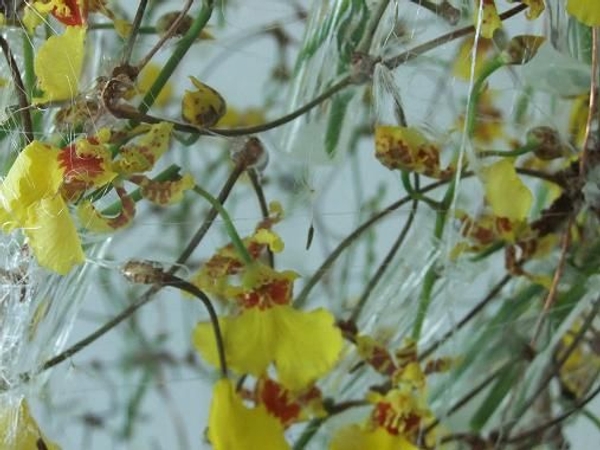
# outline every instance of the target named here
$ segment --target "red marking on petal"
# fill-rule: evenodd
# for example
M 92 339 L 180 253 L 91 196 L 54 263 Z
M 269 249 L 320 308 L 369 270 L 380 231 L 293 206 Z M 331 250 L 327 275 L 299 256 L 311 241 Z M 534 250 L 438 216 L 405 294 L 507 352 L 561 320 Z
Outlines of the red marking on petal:
M 239 296 L 239 300 L 243 308 L 257 308 L 264 310 L 277 305 L 286 305 L 290 302 L 292 290 L 292 282 L 288 279 L 276 279 L 272 280 L 269 280 L 261 285 Z
M 267 379 L 262 382 L 260 386 L 260 399 L 270 413 L 279 419 L 282 424 L 286 427 L 294 423 L 299 418 L 301 411 L 301 405 L 290 398 L 289 392 L 283 388 L 277 383 L 272 380 Z
M 63 0 L 64 5 L 68 8 L 69 12 L 66 13 L 55 6 L 52 14 L 56 19 L 65 25 L 70 26 L 83 26 L 87 21 L 87 0 Z
M 64 183 L 72 188 L 80 189 L 84 190 L 93 184 L 91 180 L 105 172 L 102 158 L 91 156 L 82 156 L 77 154 L 75 145 L 69 145 L 61 150 L 58 155 L 59 166 L 64 169 Z

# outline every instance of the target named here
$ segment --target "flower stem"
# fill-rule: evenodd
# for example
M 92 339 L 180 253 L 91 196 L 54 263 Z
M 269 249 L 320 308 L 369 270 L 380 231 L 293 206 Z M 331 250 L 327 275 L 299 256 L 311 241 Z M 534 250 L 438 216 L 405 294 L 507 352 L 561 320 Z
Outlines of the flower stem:
M 4 37 L 0 35 L 0 47 L 3 52 L 14 83 L 16 87 L 16 92 L 18 100 L 23 129 L 22 138 L 24 146 L 33 141 L 33 128 L 32 121 L 27 94 L 27 91 L 23 83 L 19 69 L 9 44 Z
M 500 55 L 486 64 L 482 69 L 480 74 L 474 82 L 470 92 L 467 108 L 466 129 L 466 135 L 470 138 L 475 134 L 475 130 L 477 115 L 477 108 L 484 84 L 488 77 L 500 68 L 504 66 L 504 63 Z
M 207 191 L 198 185 L 196 185 L 192 190 L 201 196 L 210 203 L 213 208 L 215 208 L 223 220 L 227 234 L 228 234 L 236 251 L 245 264 L 249 265 L 253 263 L 253 260 L 238 233 L 229 214 L 220 202 Z
M 170 286 L 188 293 L 200 299 L 209 313 L 210 319 L 214 332 L 222 377 L 226 378 L 228 375 L 228 371 L 226 361 L 225 347 L 221 330 L 216 312 L 209 298 L 204 292 L 194 285 L 172 274 L 164 273 L 161 281 L 163 285 Z
M 292 450 L 303 450 L 311 439 L 312 439 L 326 419 L 327 418 L 317 418 L 312 420 L 307 424 L 302 433 L 294 445 Z
M 197 37 L 205 26 L 210 18 L 214 8 L 214 0 L 209 0 L 204 2 L 203 6 L 187 32 L 181 39 L 153 84 L 147 92 L 137 110 L 143 114 L 149 110 L 160 92 L 195 41 Z
M 427 271 L 424 277 L 423 286 L 419 298 L 419 302 L 412 332 L 412 338 L 418 343 L 424 322 L 431 302 L 433 289 L 438 277 L 437 256 Z M 436 221 L 434 231 L 434 241 L 440 242 L 444 231 L 447 214 L 454 197 L 455 188 L 460 178 L 460 172 L 458 170 L 450 183 L 439 208 L 436 213 Z

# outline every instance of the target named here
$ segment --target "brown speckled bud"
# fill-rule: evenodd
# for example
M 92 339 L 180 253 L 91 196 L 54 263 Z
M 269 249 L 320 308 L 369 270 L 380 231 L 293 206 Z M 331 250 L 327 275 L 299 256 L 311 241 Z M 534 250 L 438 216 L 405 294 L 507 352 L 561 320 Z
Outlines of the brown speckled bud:
M 568 155 L 568 147 L 563 142 L 558 132 L 553 128 L 546 126 L 539 126 L 529 129 L 526 136 L 527 145 L 531 145 L 534 147 L 533 152 L 539 159 L 546 160 L 556 159 Z
M 166 34 L 166 33 L 177 18 L 181 12 L 175 11 L 164 14 L 157 21 L 156 25 L 156 29 L 158 33 L 161 37 Z M 192 24 L 193 20 L 191 16 L 187 15 L 183 17 L 183 18 L 177 26 L 173 34 L 175 36 L 182 36 L 188 31 Z
M 506 47 L 501 54 L 503 62 L 509 65 L 520 65 L 525 64 L 531 60 L 536 54 L 539 48 L 545 41 L 545 37 L 541 36 L 527 35 L 519 35 L 511 39 Z
M 243 146 L 232 149 L 232 160 L 238 164 L 240 164 L 247 168 L 251 167 L 261 171 L 265 168 L 268 162 L 268 154 L 260 140 L 255 137 L 250 137 L 245 142 Z

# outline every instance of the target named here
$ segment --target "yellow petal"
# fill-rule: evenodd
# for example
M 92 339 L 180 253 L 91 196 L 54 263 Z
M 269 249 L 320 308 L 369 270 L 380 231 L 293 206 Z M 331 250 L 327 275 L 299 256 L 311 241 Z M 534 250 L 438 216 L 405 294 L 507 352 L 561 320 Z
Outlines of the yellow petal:
M 377 428 L 373 430 L 367 430 L 357 425 L 350 425 L 339 430 L 334 437 L 330 445 L 330 450 L 363 450 L 367 449 L 388 450 L 419 450 L 402 436 L 389 434 L 383 428 Z
M 155 81 L 162 70 L 157 64 L 149 63 L 141 72 L 138 78 L 138 90 L 140 94 L 144 94 L 148 91 Z M 167 82 L 159 93 L 154 102 L 155 105 L 160 107 L 166 105 L 171 99 L 173 90 L 171 82 Z
M 78 205 L 77 212 L 80 223 L 87 229 L 99 233 L 113 232 L 118 229 L 131 225 L 135 212 L 135 203 L 131 197 L 125 194 L 123 188 L 117 188 L 123 190 L 119 196 L 121 200 L 121 209 L 116 215 L 106 216 L 99 212 L 91 202 L 86 200 L 82 202 Z
M 37 1 L 34 3 L 27 3 L 24 9 L 23 17 L 22 21 L 29 34 L 33 34 L 38 26 L 43 23 L 48 14 L 48 11 L 44 11 L 39 8 L 41 2 Z
M 35 420 L 31 415 L 27 403 L 24 401 L 18 405 L 6 407 L 6 404 L 0 412 L 0 442 L 3 450 L 32 450 L 44 448 L 51 450 L 60 450 L 58 445 L 48 440 L 41 431 Z
M 495 215 L 508 218 L 512 221 L 520 221 L 526 218 L 533 202 L 533 196 L 531 192 L 518 176 L 514 167 L 514 161 L 508 158 L 504 158 L 498 162 L 486 167 L 481 170 L 481 177 L 484 184 L 485 196 Z
M 586 125 L 589 109 L 589 92 L 573 99 L 570 112 L 569 123 L 569 131 L 570 139 L 578 146 L 582 146 L 584 142 Z
M 36 104 L 51 101 L 70 100 L 78 94 L 78 84 L 84 57 L 84 44 L 86 33 L 86 27 L 73 27 L 69 26 L 62 35 L 51 36 L 40 48 L 35 58 L 34 65 L 34 70 L 38 78 L 39 86 L 45 92 L 41 98 L 35 99 Z
M 254 241 L 260 244 L 265 244 L 269 246 L 270 250 L 276 253 L 283 251 L 284 247 L 284 243 L 280 236 L 274 232 L 265 228 L 261 228 L 255 232 L 252 238 Z
M 566 8 L 568 13 L 587 26 L 594 27 L 600 26 L 600 3 L 596 0 L 567 0 Z
M 215 450 L 236 450 L 249 449 L 286 450 L 291 448 L 285 440 L 283 427 L 277 419 L 269 414 L 262 404 L 254 408 L 248 408 L 244 405 L 242 400 L 236 393 L 231 381 L 222 378 L 215 385 L 213 397 L 210 410 L 208 436 Z
M 278 379 L 289 390 L 300 390 L 330 371 L 336 362 L 342 349 L 342 334 L 334 324 L 334 318 L 328 311 L 321 309 L 310 312 L 298 311 L 287 305 L 281 305 L 262 310 L 255 308 L 243 311 L 240 316 L 220 319 L 224 339 L 227 361 L 231 368 L 241 373 L 248 373 L 258 376 L 263 375 L 272 362 L 277 369 Z M 193 333 L 193 342 L 197 350 L 211 363 L 216 365 L 218 361 L 212 329 L 208 323 L 199 323 Z
M 475 57 L 474 78 L 476 79 L 485 65 L 486 59 L 493 49 L 493 41 L 486 39 L 478 39 L 475 55 L 473 55 L 475 41 L 473 37 L 468 37 L 462 41 L 457 55 L 454 61 L 453 70 L 453 74 L 457 77 L 463 80 L 470 80 L 473 61 L 473 57 Z
M 545 9 L 544 0 L 520 0 L 529 7 L 528 12 L 527 10 L 526 17 L 530 20 L 537 19 Z
M 495 0 L 478 0 L 475 5 L 474 12 L 474 23 L 477 28 L 481 22 L 481 34 L 484 38 L 491 39 L 493 36 L 495 31 L 501 27 L 502 23 L 498 14 L 495 3 Z
M 341 332 L 335 325 L 335 320 L 332 314 L 324 309 L 319 309 L 309 312 L 298 311 L 288 306 L 273 307 L 274 318 L 273 323 L 275 327 L 272 336 L 275 346 L 275 362 L 279 379 L 282 384 L 292 390 L 301 389 L 329 372 L 337 361 L 342 349 L 343 342 Z M 278 338 L 278 336 L 288 336 L 284 339 Z
M 29 209 L 24 231 L 31 247 L 40 265 L 65 276 L 75 265 L 85 262 L 85 257 L 78 234 L 65 202 L 60 195 L 43 199 L 37 204 L 32 205 Z
M 151 126 L 148 132 L 143 135 L 136 143 L 122 148 L 120 151 L 119 159 L 114 163 L 114 170 L 124 174 L 142 173 L 151 170 L 158 159 L 168 150 L 173 124 L 165 122 L 161 122 Z
M 185 91 L 182 101 L 182 116 L 185 121 L 200 127 L 210 127 L 216 124 L 226 111 L 226 105 L 225 101 L 217 91 L 193 77 L 189 77 L 196 88 L 196 91 Z
M 59 168 L 58 155 L 58 149 L 33 140 L 17 157 L 2 184 L 0 190 L 3 206 L 9 211 L 24 220 L 26 208 L 43 197 L 56 195 L 63 181 L 63 171 Z
M 225 114 L 219 121 L 217 125 L 220 128 L 227 128 L 246 127 L 259 125 L 265 123 L 266 120 L 264 111 L 259 108 L 250 108 L 243 110 L 239 110 L 230 106 L 228 106 Z
M 123 39 L 124 39 L 128 38 L 130 34 L 132 29 L 132 25 L 126 20 L 118 18 L 114 18 L 113 21 L 115 28 L 115 30 L 119 36 Z

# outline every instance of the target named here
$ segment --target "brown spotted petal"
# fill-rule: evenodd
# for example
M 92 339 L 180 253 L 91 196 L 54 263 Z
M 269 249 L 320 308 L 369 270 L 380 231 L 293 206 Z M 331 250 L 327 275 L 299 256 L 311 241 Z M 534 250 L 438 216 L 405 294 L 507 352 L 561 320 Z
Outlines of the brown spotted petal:
M 139 185 L 142 197 L 158 205 L 162 206 L 174 203 L 182 200 L 184 192 L 194 187 L 195 182 L 191 174 L 187 174 L 177 180 L 173 180 L 161 181 L 153 180 L 141 175 L 129 177 L 129 180 Z
M 436 144 L 429 141 L 418 129 L 411 127 L 389 126 L 380 126 L 375 128 L 375 136 L 376 158 L 385 166 L 390 169 L 406 170 L 434 178 L 448 178 L 455 171 L 450 167 L 441 170 L 439 157 L 440 149 Z
M 226 104 L 224 99 L 217 91 L 193 77 L 189 77 L 196 90 L 192 91 L 185 91 L 182 101 L 182 118 L 187 122 L 200 127 L 210 127 L 216 124 L 226 113 Z

